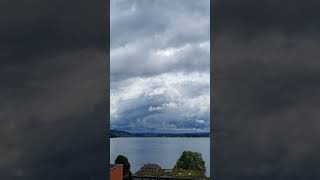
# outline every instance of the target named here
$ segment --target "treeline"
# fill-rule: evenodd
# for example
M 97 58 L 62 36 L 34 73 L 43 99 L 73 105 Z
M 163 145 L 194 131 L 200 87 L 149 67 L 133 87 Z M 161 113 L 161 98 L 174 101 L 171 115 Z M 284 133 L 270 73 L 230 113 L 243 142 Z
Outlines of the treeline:
M 207 178 L 205 174 L 206 173 L 205 162 L 202 157 L 202 154 L 197 152 L 188 151 L 184 151 L 176 162 L 176 163 L 173 168 L 171 174 L 168 176 L 179 177 L 202 177 Z M 131 167 L 130 163 L 127 157 L 126 157 L 122 155 L 118 155 L 115 161 L 115 164 L 123 164 L 124 168 L 123 175 L 124 176 L 123 180 L 133 180 L 132 176 L 133 174 L 130 169 Z M 165 174 L 164 170 L 162 173 L 157 171 L 155 175 L 154 173 L 156 172 L 151 172 L 147 171 L 149 172 L 145 172 L 141 175 L 160 176 L 161 176 Z M 141 174 L 139 171 L 136 173 Z

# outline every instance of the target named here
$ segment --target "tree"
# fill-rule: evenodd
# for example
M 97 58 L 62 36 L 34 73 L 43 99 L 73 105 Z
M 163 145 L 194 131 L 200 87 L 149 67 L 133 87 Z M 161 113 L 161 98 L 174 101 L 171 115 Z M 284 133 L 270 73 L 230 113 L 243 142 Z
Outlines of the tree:
M 129 163 L 128 158 L 122 155 L 118 155 L 115 161 L 115 164 L 123 164 L 123 172 L 124 180 L 132 180 L 132 174 L 130 170 L 130 161 Z
M 205 163 L 203 159 L 202 158 L 202 154 L 197 152 L 188 151 L 184 151 L 180 157 L 177 161 L 175 167 L 176 168 L 184 170 L 192 170 L 205 172 Z

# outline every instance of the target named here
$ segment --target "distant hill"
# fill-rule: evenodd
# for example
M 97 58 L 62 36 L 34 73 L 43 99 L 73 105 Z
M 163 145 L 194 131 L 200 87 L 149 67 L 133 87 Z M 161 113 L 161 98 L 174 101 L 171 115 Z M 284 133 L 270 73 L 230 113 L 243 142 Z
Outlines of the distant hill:
M 125 131 L 117 130 L 110 130 L 110 138 L 123 137 L 135 137 L 135 135 L 131 133 Z
M 119 130 L 111 130 L 110 133 L 110 138 L 125 137 L 210 137 L 210 133 L 209 132 L 201 133 L 133 133 L 125 131 Z

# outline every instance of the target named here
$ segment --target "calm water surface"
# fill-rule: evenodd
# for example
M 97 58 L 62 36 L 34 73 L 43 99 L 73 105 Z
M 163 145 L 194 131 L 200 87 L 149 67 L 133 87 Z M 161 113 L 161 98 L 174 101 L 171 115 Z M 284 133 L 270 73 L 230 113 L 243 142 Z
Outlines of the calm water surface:
M 210 138 L 166 138 L 161 137 L 157 138 L 110 138 L 110 163 L 114 163 L 114 161 L 119 154 L 126 156 L 128 158 L 131 165 L 131 171 L 134 173 L 140 169 L 144 164 L 149 163 L 155 163 L 159 165 L 165 169 L 172 169 L 174 166 L 178 158 L 181 156 L 182 152 L 187 150 L 192 151 L 200 152 L 206 164 L 207 176 L 210 176 Z

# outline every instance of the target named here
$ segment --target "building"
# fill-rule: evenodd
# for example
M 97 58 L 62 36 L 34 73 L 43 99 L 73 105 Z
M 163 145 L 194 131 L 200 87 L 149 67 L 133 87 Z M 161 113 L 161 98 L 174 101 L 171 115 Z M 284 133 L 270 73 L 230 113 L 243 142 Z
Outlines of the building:
M 158 176 L 160 177 L 152 176 L 141 176 L 133 175 L 133 180 L 209 180 L 209 178 L 204 178 L 188 177 L 181 177 L 165 176 Z
M 141 171 L 150 172 L 158 171 L 162 170 L 161 166 L 160 166 L 156 164 L 144 164 L 144 165 L 141 169 Z
M 172 175 L 172 169 L 162 169 L 159 165 L 155 164 L 145 164 L 141 169 L 132 176 L 133 178 L 133 180 L 209 180 L 209 178 L 193 177 L 176 177 Z
M 140 176 L 160 176 L 164 174 L 164 170 L 158 165 L 156 164 L 144 164 L 144 165 L 139 171 L 135 173 L 135 175 Z
M 110 180 L 123 180 L 123 165 L 121 164 L 110 164 Z

